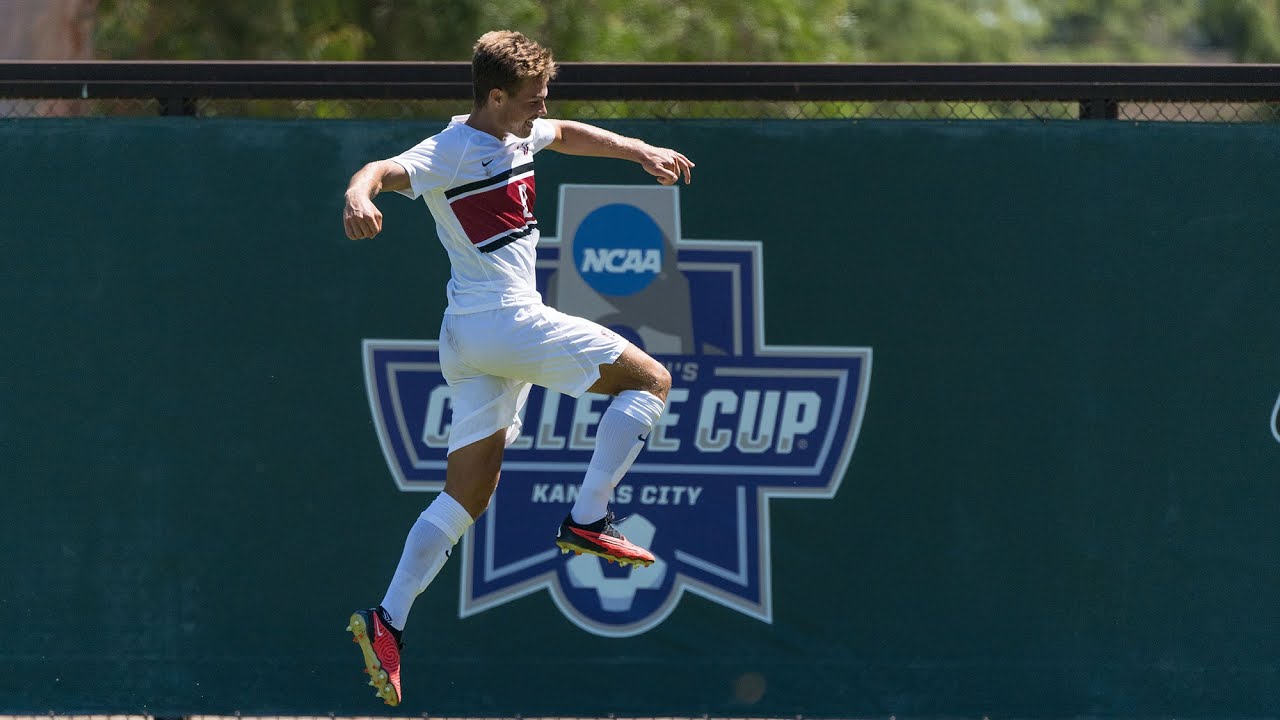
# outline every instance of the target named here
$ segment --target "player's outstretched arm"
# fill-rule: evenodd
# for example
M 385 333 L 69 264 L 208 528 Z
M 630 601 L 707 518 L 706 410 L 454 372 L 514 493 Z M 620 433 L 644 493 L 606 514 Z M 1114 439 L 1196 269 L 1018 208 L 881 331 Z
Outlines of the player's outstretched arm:
M 383 160 L 367 164 L 352 176 L 345 194 L 343 213 L 344 229 L 348 238 L 353 240 L 371 238 L 382 230 L 382 215 L 372 200 L 381 192 L 407 189 L 410 185 L 408 174 L 400 164 L 392 160 Z
M 663 185 L 672 185 L 682 178 L 686 184 L 691 183 L 691 168 L 696 165 L 682 154 L 672 149 L 656 147 L 637 139 L 623 136 L 589 124 L 564 120 L 549 120 L 556 128 L 556 139 L 548 147 L 553 150 L 568 154 L 626 159 L 638 162 Z

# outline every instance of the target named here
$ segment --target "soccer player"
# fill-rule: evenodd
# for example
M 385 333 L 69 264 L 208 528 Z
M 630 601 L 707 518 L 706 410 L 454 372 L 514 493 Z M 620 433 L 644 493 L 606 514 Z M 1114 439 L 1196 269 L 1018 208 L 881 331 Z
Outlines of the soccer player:
M 594 452 L 575 503 L 557 531 L 556 543 L 562 550 L 593 554 L 621 564 L 648 566 L 655 559 L 650 552 L 627 541 L 615 528 L 608 503 L 611 492 L 631 465 L 663 411 L 672 377 L 660 363 L 615 333 L 595 323 L 546 307 L 535 287 L 534 263 L 539 231 L 535 213 L 534 155 L 545 147 L 564 153 L 633 160 L 664 185 L 690 181 L 693 163 L 682 154 L 582 123 L 545 118 L 548 83 L 557 73 L 551 52 L 517 32 L 497 31 L 481 35 L 473 49 L 474 102 L 470 114 L 454 117 L 444 130 L 395 157 L 367 164 L 350 179 L 343 210 L 344 229 L 350 239 L 372 238 L 382 230 L 382 215 L 372 200 L 387 190 L 426 200 L 451 263 L 448 303 L 439 334 L 441 370 L 451 389 L 453 408 L 444 488 L 411 527 L 401 557 L 381 604 L 352 614 L 350 626 L 379 697 L 392 706 L 401 703 L 400 640 L 413 601 L 436 576 L 465 530 L 484 512 L 497 485 L 505 447 L 520 435 L 520 413 L 532 382 L 575 398 L 588 391 L 614 396 L 599 424 Z

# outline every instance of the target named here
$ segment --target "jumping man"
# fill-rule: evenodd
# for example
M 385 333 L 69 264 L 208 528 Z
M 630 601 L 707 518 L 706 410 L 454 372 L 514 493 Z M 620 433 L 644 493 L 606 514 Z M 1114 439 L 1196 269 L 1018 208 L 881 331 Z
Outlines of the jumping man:
M 589 553 L 623 564 L 647 566 L 655 560 L 650 552 L 627 541 L 614 527 L 608 499 L 664 410 L 672 377 L 661 364 L 625 339 L 598 324 L 545 306 L 535 286 L 534 268 L 539 231 L 535 215 L 534 155 L 545 147 L 567 154 L 632 159 L 664 185 L 690 181 L 693 163 L 682 154 L 582 123 L 545 118 L 548 84 L 557 72 L 551 52 L 517 32 L 497 31 L 481 35 L 473 50 L 474 103 L 470 114 L 454 117 L 444 130 L 395 157 L 366 164 L 349 180 L 342 220 L 349 239 L 372 238 L 382 230 L 382 215 L 372 200 L 388 189 L 427 202 L 452 265 L 447 304 L 439 335 L 441 372 L 451 389 L 453 409 L 444 488 L 410 529 L 401 558 L 380 606 L 351 614 L 350 626 L 378 694 L 389 706 L 401 703 L 400 640 L 412 603 L 434 578 L 467 528 L 485 511 L 498 483 L 504 449 L 520 435 L 520 413 L 532 383 L 576 398 L 586 391 L 614 396 L 599 424 L 595 449 L 576 501 L 560 527 L 555 541 L 562 550 Z

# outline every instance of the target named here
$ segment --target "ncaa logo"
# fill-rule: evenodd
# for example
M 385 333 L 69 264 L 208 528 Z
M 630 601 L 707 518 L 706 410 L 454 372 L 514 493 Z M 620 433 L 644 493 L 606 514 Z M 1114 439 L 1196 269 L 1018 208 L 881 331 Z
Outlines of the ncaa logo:
M 769 505 L 777 497 L 828 499 L 836 495 L 851 460 L 865 408 L 871 370 L 870 347 L 770 346 L 764 340 L 763 253 L 759 242 L 681 239 L 679 227 L 679 194 L 675 187 L 565 185 L 560 188 L 559 239 L 542 238 L 536 268 L 538 287 L 549 305 L 612 328 L 665 364 L 674 378 L 666 411 L 610 502 L 623 533 L 655 554 L 657 561 L 649 568 L 618 568 L 592 556 L 562 555 L 553 543 L 554 532 L 574 501 L 591 456 L 595 429 L 611 398 L 587 394 L 576 400 L 534 387 L 523 409 L 523 434 L 507 449 L 500 483 L 488 509 L 461 540 L 460 617 L 467 617 L 545 589 L 566 619 L 590 633 L 612 637 L 636 636 L 661 624 L 687 591 L 767 623 L 773 619 Z M 439 491 L 443 488 L 450 417 L 450 390 L 441 376 L 437 340 L 365 340 L 365 379 L 375 426 L 392 475 L 402 491 Z
M 664 246 L 663 232 L 649 215 L 633 205 L 613 203 L 596 208 L 582 220 L 574 237 L 573 256 L 580 275 L 592 289 L 604 296 L 631 296 L 649 287 L 661 271 Z

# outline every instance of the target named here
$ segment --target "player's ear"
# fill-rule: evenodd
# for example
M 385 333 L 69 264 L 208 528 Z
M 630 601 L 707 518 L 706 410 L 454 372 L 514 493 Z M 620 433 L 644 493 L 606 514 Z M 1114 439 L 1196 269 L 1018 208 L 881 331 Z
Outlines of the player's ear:
M 506 93 L 500 88 L 490 88 L 488 95 L 489 102 L 498 106 L 500 106 L 506 98 Z

